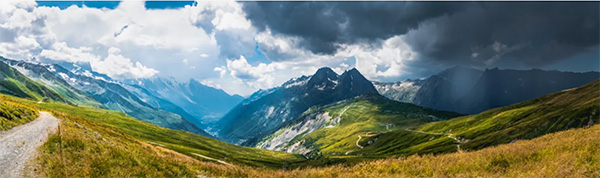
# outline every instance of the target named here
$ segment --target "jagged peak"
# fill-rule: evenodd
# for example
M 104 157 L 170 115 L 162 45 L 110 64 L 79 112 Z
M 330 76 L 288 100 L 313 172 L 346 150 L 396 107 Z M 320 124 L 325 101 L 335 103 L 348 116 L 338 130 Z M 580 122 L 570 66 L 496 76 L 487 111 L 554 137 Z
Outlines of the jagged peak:
M 346 71 L 342 74 L 340 78 L 345 78 L 349 77 L 353 78 L 358 77 L 357 79 L 360 79 L 369 80 L 365 78 L 356 68 L 352 68 L 351 70 Z
M 343 73 L 355 74 L 359 74 L 363 75 L 355 68 L 353 68 L 349 70 Z
M 315 73 L 314 75 L 313 73 L 313 77 L 316 76 L 337 76 L 339 75 L 330 68 L 328 67 L 321 67 L 323 68 L 319 68 Z
M 340 76 L 331 69 L 331 68 L 327 67 L 323 67 L 319 69 L 318 69 L 316 73 L 310 77 L 310 78 L 305 86 L 312 88 L 316 87 L 321 89 L 320 90 L 327 88 L 333 88 L 336 84 L 339 77 Z

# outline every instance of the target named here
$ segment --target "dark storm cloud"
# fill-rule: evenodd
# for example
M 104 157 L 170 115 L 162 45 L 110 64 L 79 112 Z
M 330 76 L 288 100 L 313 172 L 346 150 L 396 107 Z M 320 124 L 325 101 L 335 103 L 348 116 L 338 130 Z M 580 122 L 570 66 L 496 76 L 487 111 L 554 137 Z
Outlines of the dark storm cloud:
M 334 53 L 338 47 L 334 44 L 368 43 L 376 46 L 380 40 L 397 35 L 406 35 L 407 43 L 426 60 L 455 64 L 459 63 L 481 65 L 500 63 L 507 59 L 531 66 L 541 66 L 597 49 L 599 41 L 599 2 L 471 2 L 453 3 L 431 2 L 244 2 L 244 9 L 254 26 L 261 30 L 270 28 L 273 33 L 299 37 L 303 40 L 300 46 L 315 53 L 328 54 Z
M 424 22 L 420 28 L 407 34 L 407 43 L 427 59 L 450 63 L 482 64 L 489 65 L 507 59 L 511 62 L 517 62 L 534 67 L 546 65 L 560 60 L 569 58 L 581 53 L 591 52 L 598 48 L 599 38 L 599 6 L 598 2 L 590 3 L 561 3 L 557 2 L 543 3 L 503 2 L 501 3 L 479 3 L 451 16 L 444 16 Z
M 243 2 L 243 8 L 252 22 L 260 31 L 268 27 L 275 33 L 299 37 L 303 39 L 301 46 L 315 53 L 330 54 L 335 52 L 337 48 L 336 43 L 371 42 L 388 38 L 396 34 L 406 33 L 411 28 L 415 28 L 423 20 L 454 12 L 464 7 L 442 2 L 431 3 L 425 2 Z

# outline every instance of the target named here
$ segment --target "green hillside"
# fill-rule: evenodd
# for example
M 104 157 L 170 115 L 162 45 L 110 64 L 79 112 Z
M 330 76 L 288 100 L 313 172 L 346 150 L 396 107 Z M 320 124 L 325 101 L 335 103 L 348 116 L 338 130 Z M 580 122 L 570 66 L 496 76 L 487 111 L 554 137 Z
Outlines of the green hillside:
M 435 155 L 418 155 L 380 160 L 363 162 L 353 166 L 338 165 L 321 168 L 312 168 L 289 170 L 268 170 L 246 169 L 242 171 L 246 177 L 309 178 L 332 177 L 359 177 L 363 178 L 370 177 L 376 178 L 385 177 L 571 177 L 575 178 L 588 177 L 600 177 L 600 124 L 587 128 L 571 129 L 549 134 L 530 140 L 522 140 L 511 143 L 494 146 L 476 151 Z M 239 175 L 227 172 L 211 174 L 211 176 L 235 177 Z
M 420 125 L 431 122 L 449 119 L 460 115 L 456 113 L 439 111 L 425 108 L 412 104 L 394 101 L 377 94 L 367 94 L 321 108 L 313 107 L 299 118 L 290 122 L 270 135 L 264 137 L 261 141 L 256 144 L 259 147 L 272 149 L 272 144 L 281 144 L 282 146 L 275 149 L 304 154 L 313 157 L 318 154 L 327 155 L 350 155 L 371 143 L 363 142 L 373 136 L 392 131 Z M 292 139 L 287 142 L 286 137 Z
M 599 176 L 600 164 L 598 135 L 599 127 L 593 123 L 600 122 L 597 111 L 600 101 L 599 80 L 579 88 L 560 92 L 522 103 L 492 110 L 474 116 L 465 116 L 418 126 L 433 119 L 456 114 L 431 110 L 408 104 L 393 102 L 378 96 L 363 96 L 320 109 L 315 107 L 306 114 L 326 112 L 332 116 L 340 116 L 340 120 L 331 128 L 327 123 L 323 129 L 332 129 L 332 133 L 355 133 L 339 140 L 357 147 L 346 156 L 332 156 L 316 160 L 307 160 L 299 155 L 238 146 L 182 131 L 168 129 L 135 119 L 121 112 L 106 110 L 85 106 L 74 106 L 49 102 L 39 103 L 33 100 L 4 96 L 2 101 L 12 104 L 6 106 L 21 113 L 35 113 L 35 110 L 46 110 L 61 119 L 60 130 L 39 148 L 35 170 L 41 177 L 192 177 L 213 176 L 222 177 L 383 177 L 395 176 L 406 177 L 457 177 L 538 176 L 542 177 L 587 176 Z M 369 159 L 369 156 L 456 152 L 459 141 L 461 153 L 404 157 L 358 163 L 354 165 L 343 165 L 323 166 L 345 161 Z M 319 144 L 321 153 L 334 155 L 353 147 L 342 147 Z M 325 132 L 317 130 L 302 139 L 317 138 L 319 143 L 327 143 L 335 138 L 314 133 Z M 570 128 L 591 126 L 591 128 L 560 131 Z M 364 137 L 358 143 L 363 149 L 355 145 L 359 135 Z M 565 170 L 558 165 L 569 165 Z M 19 115 L 23 117 L 35 118 L 30 115 Z M 295 120 L 289 123 L 301 123 Z M 12 108 L 29 108 L 24 110 Z
M 298 155 L 241 147 L 185 132 L 167 129 L 134 119 L 119 112 L 92 108 L 75 107 L 62 104 L 44 103 L 38 104 L 34 101 L 19 99 L 14 100 L 45 110 L 50 110 L 56 116 L 62 119 L 59 133 L 53 136 L 39 149 L 37 173 L 47 177 L 225 177 L 441 177 L 496 177 L 501 176 L 532 177 L 595 177 L 600 175 L 599 139 L 598 135 L 600 128 L 596 125 L 583 129 L 575 129 L 559 132 L 567 127 L 588 127 L 590 117 L 598 122 L 598 114 L 586 113 L 590 106 L 592 111 L 598 107 L 598 81 L 583 87 L 553 94 L 520 104 L 487 111 L 481 114 L 490 117 L 511 111 L 511 116 L 518 118 L 511 126 L 518 126 L 522 123 L 528 123 L 538 120 L 533 117 L 526 117 L 537 112 L 521 112 L 539 108 L 539 112 L 548 112 L 543 107 L 556 106 L 547 116 L 556 116 L 556 120 L 547 124 L 548 133 L 532 140 L 519 140 L 507 144 L 492 146 L 473 152 L 466 144 L 487 135 L 472 138 L 461 145 L 464 152 L 460 153 L 403 157 L 363 162 L 353 166 L 345 165 L 335 165 L 327 167 L 306 167 L 330 161 L 335 158 L 308 161 L 303 159 Z M 378 134 L 369 134 L 370 138 L 378 138 L 374 143 L 350 154 L 356 156 L 336 156 L 340 159 L 362 158 L 378 150 L 380 154 L 416 153 L 449 152 L 456 151 L 456 143 L 453 137 L 464 141 L 462 133 L 484 127 L 488 122 L 472 122 L 466 125 L 447 124 L 484 116 L 465 116 L 406 129 L 398 129 Z M 385 106 L 375 98 L 340 105 L 341 109 L 350 106 L 345 112 L 352 111 L 351 107 L 368 106 L 373 103 Z M 503 124 L 491 124 L 486 133 L 493 134 L 492 127 L 497 131 L 511 129 Z M 572 118 L 585 117 L 587 122 L 583 124 L 577 124 L 577 119 L 563 119 L 571 121 L 556 122 L 561 120 L 561 113 Z M 343 110 L 328 107 L 334 116 Z M 453 130 L 448 132 L 444 130 L 443 124 L 450 125 Z M 380 107 L 378 113 L 394 108 Z M 409 146 L 398 149 L 395 144 Z M 347 118 L 367 121 L 360 117 Z M 368 109 L 363 107 L 362 111 L 368 113 Z M 581 116 L 567 113 L 582 113 Z M 535 129 L 544 129 L 544 127 L 531 127 Z M 293 169 L 271 169 L 284 167 Z M 354 116 L 363 115 L 357 111 Z M 563 125 L 563 128 L 549 127 Z M 340 127 L 345 122 L 341 118 Z M 388 130 L 381 126 L 380 131 Z M 582 102 L 577 104 L 569 104 L 572 102 Z
M 65 103 L 69 102 L 65 99 L 59 94 L 36 82 L 28 78 L 15 69 L 0 61 L 0 93 L 5 94 L 16 96 L 20 97 L 33 99 L 38 101 L 45 100 L 50 100 Z
M 99 102 L 89 95 L 83 92 L 78 90 L 71 86 L 64 80 L 47 69 L 43 64 L 29 63 L 29 62 L 13 60 L 0 57 L 0 61 L 4 62 L 13 68 L 18 70 L 22 74 L 39 84 L 41 84 L 62 96 L 66 100 L 74 104 L 83 105 L 90 105 L 100 107 L 104 107 Z
M 40 103 L 30 100 L 1 95 L 0 109 L 8 108 L 10 113 L 16 110 L 21 111 L 25 108 L 48 111 L 61 120 L 59 133 L 50 137 L 48 142 L 40 147 L 38 158 L 39 164 L 38 173 L 50 177 L 120 177 L 125 176 L 158 177 L 193 177 L 207 170 L 218 169 L 236 169 L 240 167 L 253 167 L 271 169 L 284 167 L 289 168 L 313 164 L 299 155 L 239 146 L 183 131 L 168 129 L 135 119 L 121 112 L 94 108 L 90 106 L 74 106 L 57 103 L 46 102 Z M 20 114 L 11 118 L 35 118 Z M 22 113 L 37 114 L 32 109 Z M 10 102 L 10 106 L 5 104 Z
M 513 142 L 518 140 L 535 138 L 547 134 L 572 128 L 586 127 L 600 122 L 600 81 L 598 80 L 584 86 L 555 93 L 524 102 L 504 107 L 489 110 L 476 115 L 464 116 L 444 121 L 428 124 L 413 128 L 384 133 L 377 136 L 378 140 L 358 153 L 366 155 L 385 155 L 437 153 L 476 150 L 491 146 Z

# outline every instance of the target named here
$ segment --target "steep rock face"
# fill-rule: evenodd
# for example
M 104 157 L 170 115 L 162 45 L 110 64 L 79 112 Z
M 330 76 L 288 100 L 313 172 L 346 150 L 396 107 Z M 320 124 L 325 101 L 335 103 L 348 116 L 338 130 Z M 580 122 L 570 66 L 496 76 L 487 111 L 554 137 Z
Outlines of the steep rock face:
M 1 60 L 17 70 L 29 78 L 41 84 L 62 96 L 65 99 L 71 103 L 81 105 L 89 105 L 99 107 L 103 107 L 103 105 L 97 101 L 92 97 L 86 93 L 79 90 L 71 86 L 65 81 L 61 78 L 55 75 L 45 67 L 41 64 L 35 64 L 22 61 L 10 60 L 11 59 L 0 58 Z
M 370 82 L 355 69 L 346 72 L 340 76 L 329 68 L 321 68 L 313 75 L 309 77 L 305 76 L 293 79 L 274 89 L 259 91 L 240 103 L 220 120 L 219 124 L 220 128 L 218 136 L 224 140 L 234 143 L 240 143 L 248 139 L 279 126 L 283 123 L 297 117 L 311 106 L 318 105 L 323 105 L 360 95 L 366 93 L 377 93 L 377 91 Z
M 211 135 L 196 127 L 195 125 L 179 115 L 155 108 L 143 101 L 123 87 L 118 83 L 113 82 L 104 78 L 92 77 L 76 74 L 56 64 L 45 66 L 56 75 L 59 76 L 73 87 L 86 93 L 93 97 L 109 109 L 122 111 L 138 119 L 168 128 L 184 130 L 194 133 L 206 136 L 210 136 Z
M 125 82 L 129 85 L 126 88 L 143 99 L 148 100 L 147 102 L 156 107 L 172 112 L 177 113 L 187 118 L 198 126 L 204 129 L 210 129 L 215 121 L 220 118 L 244 98 L 238 95 L 230 95 L 222 90 L 207 86 L 202 84 L 196 80 L 192 79 L 188 82 L 179 82 L 172 79 L 158 78 L 149 78 L 145 79 L 129 80 Z
M 471 114 L 478 113 L 491 108 L 501 107 L 528 100 L 555 92 L 580 86 L 600 78 L 600 73 L 596 72 L 576 73 L 572 72 L 546 71 L 537 69 L 529 70 L 501 70 L 496 68 L 486 70 L 474 86 L 463 96 L 457 101 L 454 109 L 458 112 Z

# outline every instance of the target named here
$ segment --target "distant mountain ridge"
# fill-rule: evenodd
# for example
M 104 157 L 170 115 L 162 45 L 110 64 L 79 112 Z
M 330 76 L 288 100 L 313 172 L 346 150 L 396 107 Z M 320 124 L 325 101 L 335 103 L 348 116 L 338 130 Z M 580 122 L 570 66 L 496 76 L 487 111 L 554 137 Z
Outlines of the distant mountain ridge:
M 14 60 L 4 58 L 0 58 L 1 61 L 5 63 L 18 70 L 29 78 L 49 88 L 59 94 L 65 99 L 70 102 L 74 104 L 78 104 L 89 105 L 99 107 L 105 107 L 96 100 L 91 96 L 86 93 L 79 90 L 73 87 L 61 78 L 55 75 L 50 71 L 42 64 L 37 64 Z
M 169 79 L 154 77 L 153 78 L 135 79 L 124 81 L 129 85 L 128 89 L 141 98 L 149 100 L 147 102 L 159 108 L 182 115 L 188 115 L 192 117 L 188 119 L 198 126 L 204 129 L 210 129 L 213 123 L 224 115 L 244 98 L 238 95 L 229 95 L 223 90 L 207 86 L 194 79 L 190 79 L 189 82 L 179 82 L 173 79 Z M 176 106 L 171 106 L 171 104 L 165 104 L 166 100 Z
M 546 71 L 538 69 L 526 70 L 502 70 L 495 68 L 484 71 L 475 85 L 461 98 L 457 101 L 454 108 L 457 112 L 466 113 L 478 113 L 491 108 L 501 107 L 520 102 L 536 98 L 544 95 L 563 90 L 578 87 L 591 82 L 600 78 L 600 72 L 589 72 L 581 73 L 553 71 Z
M 87 93 L 108 108 L 114 110 L 122 111 L 136 118 L 161 126 L 174 129 L 179 129 L 206 136 L 211 136 L 180 115 L 161 110 L 146 103 L 119 84 L 105 78 L 101 78 L 76 74 L 57 64 L 53 64 L 51 65 L 46 65 L 49 71 L 62 78 L 75 88 Z
M 218 137 L 226 141 L 234 143 L 240 143 L 245 141 L 273 128 L 277 127 L 282 123 L 297 117 L 309 108 L 316 105 L 322 105 L 327 104 L 357 96 L 367 93 L 377 93 L 377 91 L 371 83 L 356 69 L 352 69 L 339 75 L 329 68 L 325 67 L 319 69 L 313 76 L 304 76 L 290 80 L 279 87 L 267 90 L 260 90 L 244 100 L 223 117 L 219 122 L 219 128 Z
M 11 95 L 19 97 L 28 98 L 40 101 L 46 100 L 60 102 L 62 103 L 73 104 L 55 91 L 37 82 L 30 79 L 16 69 L 12 67 L 5 63 L 6 58 L 0 57 L 3 60 L 0 63 L 0 93 Z
M 465 67 L 453 67 L 424 79 L 412 80 L 408 80 L 401 82 L 387 83 L 383 82 L 373 82 L 380 93 L 388 98 L 403 102 L 407 102 L 434 109 L 450 111 L 466 114 L 474 114 L 489 109 L 497 107 L 505 106 L 566 89 L 577 87 L 590 82 L 600 77 L 600 73 L 596 72 L 588 72 L 582 73 L 551 71 L 545 71 L 537 69 L 527 70 L 514 70 L 488 69 L 481 71 Z

